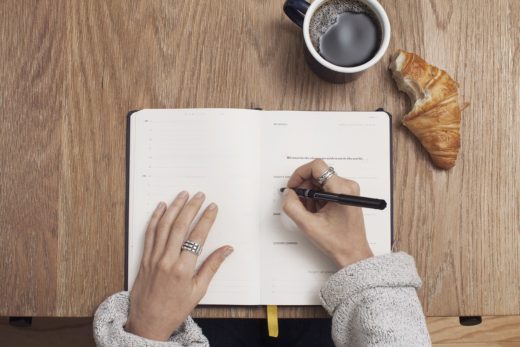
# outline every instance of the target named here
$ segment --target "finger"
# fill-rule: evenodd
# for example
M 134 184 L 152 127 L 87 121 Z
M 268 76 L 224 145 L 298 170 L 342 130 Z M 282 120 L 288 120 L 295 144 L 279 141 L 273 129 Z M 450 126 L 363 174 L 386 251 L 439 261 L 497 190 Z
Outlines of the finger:
M 336 193 L 342 194 L 353 195 L 360 195 L 360 188 L 359 184 L 355 181 L 348 179 L 340 177 L 336 177 L 334 184 L 335 188 L 334 188 Z
M 327 203 L 326 201 L 317 200 L 316 199 L 315 204 L 316 211 L 320 211 Z
M 298 226 L 301 230 L 306 230 L 313 219 L 313 214 L 306 209 L 304 205 L 299 199 L 297 195 L 294 191 L 290 189 L 286 189 L 283 193 L 283 210 Z
M 298 188 L 307 189 L 313 189 L 315 190 L 319 187 L 317 187 L 310 181 L 307 180 L 298 185 Z
M 181 247 L 185 237 L 188 233 L 191 226 L 205 199 L 204 193 L 198 192 L 184 207 L 175 220 L 172 226 L 164 254 L 164 257 L 169 259 L 171 261 L 176 261 L 180 255 Z
M 208 256 L 208 257 L 201 266 L 198 271 L 194 279 L 194 283 L 200 299 L 203 297 L 208 287 L 210 282 L 226 258 L 233 252 L 233 248 L 230 245 L 221 247 Z
M 305 199 L 304 197 L 304 200 L 302 202 L 307 210 L 310 212 L 315 212 L 314 207 L 314 203 L 312 199 Z
M 162 217 L 159 221 L 157 226 L 157 230 L 155 234 L 154 244 L 151 257 L 151 262 L 156 262 L 161 256 L 167 241 L 171 227 L 175 219 L 178 215 L 186 203 L 188 199 L 189 195 L 186 191 L 181 191 L 177 196 L 164 213 Z
M 304 204 L 307 210 L 311 212 L 316 212 L 314 200 L 312 199 L 307 198 L 303 197 L 299 197 L 300 201 Z M 316 189 L 316 188 L 311 181 L 303 181 L 302 184 L 298 186 L 298 188 L 307 189 Z
M 202 248 L 209 232 L 216 219 L 218 211 L 218 207 L 215 203 L 211 203 L 205 210 L 203 214 L 191 233 L 189 234 L 188 239 L 199 244 Z M 196 264 L 197 259 L 197 255 L 191 252 L 187 251 L 182 251 L 179 260 L 186 264 L 189 269 L 194 269 Z
M 315 181 L 328 170 L 329 166 L 321 159 L 316 159 L 301 166 L 295 170 L 288 182 L 287 186 L 291 188 L 299 187 L 303 182 L 308 181 Z M 326 181 L 322 188 L 326 191 L 332 191 L 335 187 L 335 175 Z
M 154 211 L 152 215 L 146 231 L 145 236 L 144 246 L 142 259 L 141 263 L 144 265 L 148 265 L 151 258 L 157 226 L 160 220 L 163 215 L 166 208 L 166 204 L 164 202 L 160 202 Z

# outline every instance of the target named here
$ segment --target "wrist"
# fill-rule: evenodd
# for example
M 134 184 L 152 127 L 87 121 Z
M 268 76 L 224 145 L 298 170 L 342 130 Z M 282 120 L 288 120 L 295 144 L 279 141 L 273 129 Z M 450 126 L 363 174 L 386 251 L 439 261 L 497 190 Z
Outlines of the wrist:
M 360 261 L 370 258 L 374 256 L 368 244 L 366 246 L 359 248 L 354 251 L 348 252 L 348 254 L 342 255 L 338 255 L 336 258 L 336 263 L 341 267 L 339 268 L 344 268 L 349 266 Z
M 147 324 L 140 322 L 136 322 L 130 319 L 125 323 L 124 330 L 134 335 L 142 337 L 148 339 L 158 341 L 167 341 L 170 337 L 171 333 L 160 329 L 160 327 L 156 326 L 150 326 Z

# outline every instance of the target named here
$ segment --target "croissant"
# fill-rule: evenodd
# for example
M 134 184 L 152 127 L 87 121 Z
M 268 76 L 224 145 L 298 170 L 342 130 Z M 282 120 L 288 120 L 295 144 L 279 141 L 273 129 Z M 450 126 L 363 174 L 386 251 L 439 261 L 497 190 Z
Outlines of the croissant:
M 454 166 L 460 147 L 460 135 L 461 111 L 458 101 L 458 83 L 454 80 L 443 70 L 429 64 L 419 56 L 399 49 L 392 57 L 390 69 L 399 89 L 407 94 L 411 100 L 414 108 L 402 118 L 402 122 L 419 140 L 430 156 L 435 165 L 443 169 L 448 169 Z

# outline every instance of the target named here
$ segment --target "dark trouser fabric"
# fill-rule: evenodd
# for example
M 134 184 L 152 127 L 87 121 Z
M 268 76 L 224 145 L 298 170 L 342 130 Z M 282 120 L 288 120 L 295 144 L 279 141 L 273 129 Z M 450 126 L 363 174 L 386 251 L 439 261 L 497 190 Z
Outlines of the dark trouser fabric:
M 334 346 L 331 337 L 331 319 L 279 319 L 279 334 L 278 338 L 269 338 L 267 330 L 267 321 L 264 319 L 194 319 L 201 328 L 204 334 L 208 338 L 211 347 L 330 347 Z

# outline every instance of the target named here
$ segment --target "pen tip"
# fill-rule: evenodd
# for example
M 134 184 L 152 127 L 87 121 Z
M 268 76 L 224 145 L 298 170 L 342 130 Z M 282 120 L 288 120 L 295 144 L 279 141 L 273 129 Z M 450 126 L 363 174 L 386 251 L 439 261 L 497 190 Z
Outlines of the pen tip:
M 280 192 L 282 192 L 287 188 L 280 188 Z

